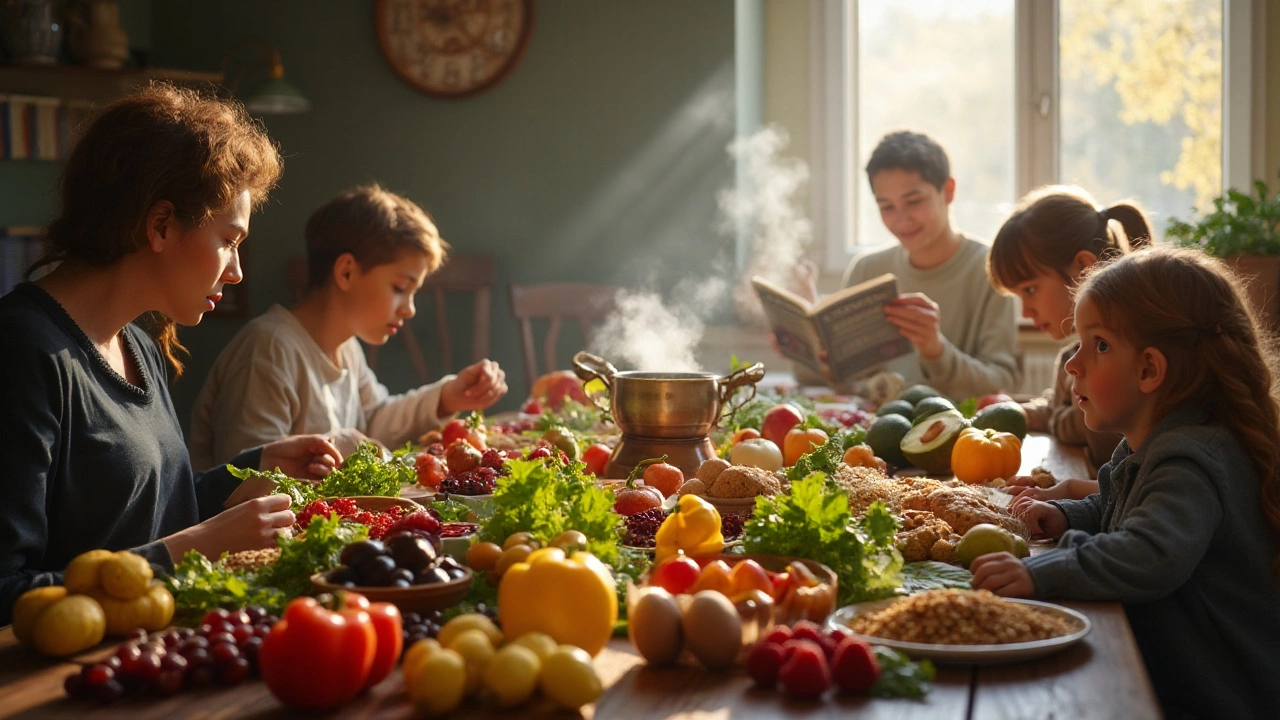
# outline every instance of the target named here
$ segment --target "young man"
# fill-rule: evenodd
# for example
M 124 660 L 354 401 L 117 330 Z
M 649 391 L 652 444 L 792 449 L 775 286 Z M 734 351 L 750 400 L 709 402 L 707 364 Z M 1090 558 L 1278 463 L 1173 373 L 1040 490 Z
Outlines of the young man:
M 957 187 L 944 149 L 935 141 L 922 133 L 899 131 L 886 135 L 875 148 L 865 169 L 884 224 L 899 242 L 894 245 L 868 251 L 855 258 L 844 275 L 846 288 L 886 273 L 896 275 L 900 297 L 884 309 L 888 318 L 912 344 L 917 352 L 890 361 L 881 369 L 901 374 L 908 385 L 924 382 L 951 398 L 959 399 L 1014 389 L 1018 382 L 1016 307 L 1014 300 L 993 290 L 986 276 L 988 246 L 953 229 L 948 211 Z

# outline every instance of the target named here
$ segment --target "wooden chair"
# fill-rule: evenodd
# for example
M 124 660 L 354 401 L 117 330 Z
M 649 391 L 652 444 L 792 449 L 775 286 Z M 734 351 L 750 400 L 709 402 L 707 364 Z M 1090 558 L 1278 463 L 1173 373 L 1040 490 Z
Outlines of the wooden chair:
M 496 262 L 494 256 L 482 254 L 460 254 L 449 257 L 441 268 L 429 275 L 420 290 L 420 294 L 429 293 L 433 298 L 437 333 L 442 355 L 442 370 L 437 376 L 454 372 L 453 356 L 454 346 L 448 320 L 446 296 L 450 294 L 473 294 L 473 330 L 471 359 L 464 364 L 480 360 L 489 355 L 491 328 L 491 296 L 496 277 Z M 432 380 L 424 353 L 411 323 L 406 323 L 397 335 L 404 340 L 411 365 L 419 381 L 424 384 Z M 295 303 L 305 296 L 307 271 L 305 258 L 294 257 L 288 261 L 287 272 Z M 368 365 L 375 370 L 380 347 L 366 345 L 365 352 Z
M 528 387 L 532 387 L 539 374 L 532 322 L 536 319 L 545 319 L 549 321 L 543 347 L 545 371 L 555 370 L 559 365 L 556 359 L 556 346 L 562 322 L 567 319 L 577 321 L 584 339 L 584 347 L 590 344 L 594 323 L 604 320 L 616 308 L 615 298 L 618 288 L 605 285 L 578 283 L 561 283 L 530 286 L 511 284 L 509 290 L 512 315 L 520 324 L 524 366 Z

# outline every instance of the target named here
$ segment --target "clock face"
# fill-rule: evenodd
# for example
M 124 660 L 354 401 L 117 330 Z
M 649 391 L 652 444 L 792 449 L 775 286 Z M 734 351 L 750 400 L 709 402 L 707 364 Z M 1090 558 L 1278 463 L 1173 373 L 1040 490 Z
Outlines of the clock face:
M 496 86 L 516 67 L 527 46 L 533 23 L 532 0 L 376 0 L 375 23 L 382 52 L 394 70 L 406 83 L 429 95 L 456 97 L 479 93 Z

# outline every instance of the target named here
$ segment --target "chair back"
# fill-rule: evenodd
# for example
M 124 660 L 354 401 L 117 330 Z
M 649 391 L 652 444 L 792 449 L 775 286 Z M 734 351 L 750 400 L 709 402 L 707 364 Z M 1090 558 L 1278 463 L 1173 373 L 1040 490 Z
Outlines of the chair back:
M 606 318 L 615 310 L 618 288 L 606 285 L 582 283 L 557 283 L 537 285 L 510 284 L 509 289 L 512 316 L 519 321 L 525 374 L 530 389 L 539 375 L 539 371 L 533 329 L 533 320 L 548 320 L 547 331 L 543 341 L 544 372 L 549 372 L 559 367 L 556 357 L 556 347 L 562 323 L 566 320 L 577 322 L 584 339 L 584 346 L 589 346 L 593 332 L 593 324 Z

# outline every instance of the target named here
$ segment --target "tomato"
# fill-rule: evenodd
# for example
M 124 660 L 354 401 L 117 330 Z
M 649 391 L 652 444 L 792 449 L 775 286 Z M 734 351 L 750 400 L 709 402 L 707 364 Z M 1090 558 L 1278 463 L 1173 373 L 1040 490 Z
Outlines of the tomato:
M 776 405 L 766 412 L 761 424 L 761 436 L 782 448 L 786 434 L 803 421 L 804 417 L 796 407 L 788 404 Z
M 520 412 L 527 414 L 538 415 L 542 414 L 543 409 L 539 401 L 534 398 L 529 398 L 520 409 Z
M 599 443 L 595 443 L 588 447 L 584 452 L 582 456 L 582 462 L 586 464 L 587 471 L 598 477 L 603 477 L 605 469 L 612 454 L 612 450 L 607 446 Z
M 727 563 L 722 560 L 715 560 L 704 567 L 697 579 L 688 590 L 691 595 L 704 590 L 714 590 L 727 596 L 732 588 L 731 571 Z
M 804 429 L 797 427 L 791 429 L 786 435 L 783 448 L 784 462 L 788 467 L 792 466 L 805 454 L 809 453 L 816 447 L 823 445 L 828 439 L 827 433 L 821 429 L 813 428 Z
M 730 574 L 730 596 L 734 597 L 751 590 L 757 590 L 767 593 L 771 593 L 773 589 L 773 584 L 764 568 L 754 560 L 748 559 L 735 564 Z
M 685 555 L 681 554 L 666 560 L 658 565 L 654 570 L 650 579 L 651 584 L 659 586 L 674 595 L 686 593 L 689 589 L 698 579 L 701 571 L 697 563 Z
M 467 439 L 468 429 L 466 421 L 462 419 L 455 419 L 446 424 L 441 431 L 442 443 L 445 447 L 449 447 L 457 440 L 463 440 Z
M 759 431 L 753 428 L 743 428 L 735 432 L 730 441 L 730 445 L 735 445 L 744 440 L 756 439 L 762 437 Z
M 443 445 L 447 447 L 457 440 L 464 440 L 473 447 L 482 452 L 487 449 L 487 431 L 478 414 L 474 413 L 466 419 L 455 419 L 446 424 L 441 432 Z
M 448 469 L 445 462 L 439 457 L 425 452 L 419 455 L 415 463 L 418 481 L 421 486 L 433 489 L 437 489 L 448 474 Z
M 669 496 L 678 492 L 685 479 L 680 469 L 667 463 L 655 463 L 645 467 L 642 478 L 645 485 L 657 488 L 664 496 Z

